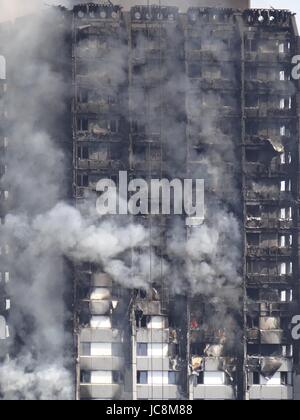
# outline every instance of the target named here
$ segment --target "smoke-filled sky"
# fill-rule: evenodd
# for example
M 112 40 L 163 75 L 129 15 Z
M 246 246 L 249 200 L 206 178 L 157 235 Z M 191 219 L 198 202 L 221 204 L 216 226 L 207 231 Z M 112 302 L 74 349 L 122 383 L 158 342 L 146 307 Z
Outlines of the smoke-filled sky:
M 38 8 L 45 6 L 48 4 L 61 4 L 66 3 L 66 0 L 0 0 L 0 21 L 10 20 L 17 16 L 28 13 L 31 13 Z M 268 8 L 272 7 L 280 9 L 284 8 L 292 10 L 298 14 L 298 25 L 300 28 L 300 5 L 299 0 L 287 0 L 284 2 L 281 0 L 251 0 L 251 7 L 260 8 Z M 136 3 L 139 4 L 138 0 Z

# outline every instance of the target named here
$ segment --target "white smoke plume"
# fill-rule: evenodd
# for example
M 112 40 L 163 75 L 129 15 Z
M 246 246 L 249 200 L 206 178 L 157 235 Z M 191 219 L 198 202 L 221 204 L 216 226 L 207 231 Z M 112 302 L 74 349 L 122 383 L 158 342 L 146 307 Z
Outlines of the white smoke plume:
M 63 39 L 63 30 L 61 26 L 56 27 L 58 38 L 54 41 L 53 32 L 43 24 L 56 23 L 55 16 L 50 15 L 47 19 L 41 18 L 23 19 L 21 23 L 14 26 L 1 36 L 1 44 L 7 60 L 8 90 L 6 101 L 9 123 L 4 134 L 8 139 L 6 154 L 7 169 L 3 179 L 8 191 L 6 205 L 8 209 L 13 208 L 15 218 L 23 219 L 23 215 L 34 216 L 51 209 L 65 193 L 64 165 L 66 161 L 60 145 L 59 131 L 61 127 L 57 120 L 57 131 L 51 129 L 58 116 L 66 112 L 64 104 L 68 89 L 60 73 L 47 63 L 47 57 L 54 53 L 59 38 Z M 71 399 L 73 394 L 73 379 L 68 368 L 72 362 L 72 354 L 69 350 L 72 344 L 72 337 L 65 330 L 65 324 L 70 316 L 63 300 L 68 287 L 66 280 L 66 267 L 62 256 L 52 249 L 46 254 L 38 254 L 26 243 L 19 249 L 14 237 L 17 232 L 7 231 L 7 237 L 2 239 L 9 247 L 6 270 L 10 272 L 10 282 L 7 287 L 12 304 L 8 320 L 11 341 L 10 358 L 0 367 L 0 396 L 4 399 Z M 30 6 L 35 6 L 35 2 L 28 2 L 19 9 L 17 2 L 10 3 L 6 2 L 3 6 L 3 19 L 15 17 L 19 14 L 33 12 Z
M 0 12 L 1 10 L 0 18 L 0 22 L 12 21 L 19 17 L 31 14 L 34 14 L 50 6 L 69 5 L 69 1 L 67 0 L 6 0 L 0 0 Z
M 70 385 L 70 377 L 68 372 L 63 365 L 59 365 L 54 362 L 50 365 L 41 361 L 37 365 L 36 360 L 32 360 L 31 355 L 27 354 L 26 356 L 19 358 L 18 362 L 14 360 L 9 361 L 4 364 L 0 365 L 1 385 L 2 400 L 18 400 L 22 399 L 31 400 L 68 400 L 72 399 L 72 388 Z

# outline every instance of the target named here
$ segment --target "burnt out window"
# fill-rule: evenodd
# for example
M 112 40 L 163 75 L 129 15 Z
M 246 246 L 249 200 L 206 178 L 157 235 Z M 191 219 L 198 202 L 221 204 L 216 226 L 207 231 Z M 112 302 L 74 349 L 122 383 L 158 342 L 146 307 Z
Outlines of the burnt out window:
M 143 300 L 147 298 L 148 295 L 146 290 L 144 289 L 137 289 L 136 291 L 137 297 Z
M 279 300 L 279 292 L 278 290 L 267 288 L 269 289 L 262 289 L 260 292 L 260 300 L 268 302 L 278 302 Z
M 149 321 L 149 317 L 145 316 L 144 315 L 141 319 L 141 323 L 140 324 L 141 328 L 146 328 Z
M 112 381 L 114 384 L 118 384 L 122 383 L 124 379 L 123 377 L 123 373 L 119 371 L 112 371 Z
M 119 98 L 116 96 L 108 96 L 107 100 L 108 104 L 112 105 L 116 105 L 115 104 L 119 103 Z
M 276 356 L 276 355 L 281 356 L 282 354 L 282 346 L 278 345 L 262 345 L 260 351 L 261 355 L 265 357 L 269 357 Z
M 80 88 L 78 91 L 78 101 L 83 103 L 87 103 L 89 100 L 89 90 L 84 88 Z
M 221 102 L 224 107 L 230 107 L 235 108 L 237 104 L 236 98 L 229 92 L 225 93 L 227 94 L 222 94 L 221 97 Z
M 258 44 L 257 40 L 253 39 L 246 39 L 245 42 L 245 50 L 248 52 L 256 52 L 258 49 Z
M 259 355 L 261 354 L 260 347 L 259 345 L 248 344 L 247 347 L 247 354 L 250 356 L 254 356 Z
M 132 123 L 132 132 L 136 134 L 145 134 L 146 130 L 146 128 L 145 124 L 140 122 L 136 120 L 133 120 Z
M 202 75 L 202 71 L 201 64 L 195 63 L 193 63 L 189 65 L 188 72 L 188 76 L 192 78 L 200 78 Z
M 247 324 L 248 328 L 254 329 L 252 328 L 258 328 L 259 326 L 259 317 L 255 317 L 247 316 Z
M 250 81 L 251 80 L 256 80 L 258 76 L 258 73 L 257 68 L 252 66 L 253 67 L 247 67 L 245 70 L 245 76 L 246 80 Z
M 258 133 L 259 127 L 257 122 L 249 121 L 247 121 L 246 124 L 246 134 L 251 135 L 257 135 Z
M 246 150 L 246 161 L 252 163 L 257 163 L 259 160 L 259 151 L 255 150 Z
M 260 206 L 258 205 L 248 205 L 246 209 L 247 213 L 247 217 L 252 217 L 257 218 L 261 217 L 261 213 Z
M 77 130 L 80 131 L 88 131 L 89 124 L 88 119 L 89 118 L 78 118 L 77 121 Z
M 77 152 L 78 154 L 78 159 L 88 159 L 89 157 L 89 150 L 88 146 L 78 146 Z
M 260 383 L 260 373 L 258 372 L 253 372 L 253 385 L 259 385 Z
M 113 133 L 117 133 L 119 130 L 119 124 L 118 120 L 110 120 L 109 125 L 110 131 Z
M 81 371 L 80 374 L 80 382 L 84 384 L 92 383 L 91 382 L 91 372 L 85 371 Z
M 259 246 L 260 244 L 260 234 L 256 233 L 248 233 L 247 236 L 247 244 L 250 246 Z
M 133 151 L 134 156 L 137 161 L 146 161 L 147 157 L 147 147 L 143 145 L 139 145 L 141 146 L 134 146 Z
M 199 385 L 203 385 L 204 383 L 204 372 L 202 371 L 201 373 L 200 371 L 197 377 L 197 384 Z
M 78 174 L 77 177 L 77 185 L 80 187 L 88 187 L 89 183 L 89 179 L 88 175 L 82 174 Z
M 262 266 L 259 262 L 250 260 L 250 261 L 247 262 L 247 272 L 250 274 L 262 274 Z
M 282 372 L 280 373 L 281 379 L 281 385 L 289 385 L 288 376 L 288 372 Z
M 139 76 L 143 75 L 143 74 L 145 70 L 145 66 L 140 64 L 136 64 L 138 65 L 134 65 L 132 71 L 134 76 Z
M 250 299 L 255 301 L 259 300 L 259 289 L 247 289 L 247 297 Z
M 120 160 L 122 157 L 122 148 L 120 144 L 111 144 L 110 149 L 110 156 L 111 160 Z
M 161 159 L 161 149 L 162 148 L 158 147 L 151 146 L 150 153 L 150 160 L 153 161 L 160 161 Z
M 259 105 L 259 96 L 255 94 L 248 94 L 250 95 L 246 95 L 245 102 L 246 107 L 253 108 L 257 108 Z

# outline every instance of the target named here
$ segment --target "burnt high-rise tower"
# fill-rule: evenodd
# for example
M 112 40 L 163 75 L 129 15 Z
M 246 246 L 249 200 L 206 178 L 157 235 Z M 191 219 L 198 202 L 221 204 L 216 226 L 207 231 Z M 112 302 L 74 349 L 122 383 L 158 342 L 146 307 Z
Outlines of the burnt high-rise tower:
M 117 183 L 120 171 L 126 172 L 129 180 L 139 178 L 150 184 L 152 179 L 205 179 L 206 219 L 156 215 L 116 216 L 113 223 L 121 228 L 129 223 L 141 224 L 147 233 L 147 239 L 118 256 L 111 266 L 86 258 L 74 263 L 74 287 L 75 399 L 181 399 L 186 400 L 299 399 L 299 345 L 291 339 L 291 322 L 299 306 L 299 118 L 298 81 L 292 78 L 292 58 L 299 52 L 299 41 L 294 14 L 285 10 L 251 10 L 247 1 L 219 2 L 189 2 L 186 8 L 171 0 L 164 3 L 141 1 L 139 6 L 125 0 L 121 5 L 90 3 L 75 5 L 72 11 L 65 11 L 69 46 L 73 49 L 64 54 L 66 78 L 72 79 L 72 141 L 63 146 L 72 153 L 73 201 L 87 219 L 95 202 L 97 181 L 108 178 Z M 4 330 L 4 318 L 0 315 L 0 340 Z

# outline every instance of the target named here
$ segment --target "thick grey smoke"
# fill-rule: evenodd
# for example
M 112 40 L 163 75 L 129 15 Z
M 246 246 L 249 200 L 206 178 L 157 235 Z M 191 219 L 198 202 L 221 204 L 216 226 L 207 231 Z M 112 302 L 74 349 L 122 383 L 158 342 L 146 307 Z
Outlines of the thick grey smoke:
M 22 221 L 24 217 L 33 217 L 52 208 L 66 193 L 65 172 L 64 166 L 66 161 L 60 143 L 63 139 L 59 138 L 60 116 L 67 112 L 64 105 L 68 92 L 68 88 L 59 71 L 46 62 L 48 57 L 55 57 L 55 48 L 62 44 L 64 29 L 59 24 L 54 35 L 48 24 L 55 26 L 56 19 L 55 12 L 46 18 L 41 16 L 29 19 L 23 19 L 8 30 L 6 38 L 1 40 L 6 50 L 8 81 L 7 108 L 10 123 L 5 134 L 8 139 L 6 158 L 7 170 L 2 180 L 8 191 L 6 204 L 8 209 L 12 207 L 16 219 Z M 26 226 L 11 226 L 11 231 L 8 225 L 3 228 L 3 238 L 9 246 L 8 260 L 10 276 L 8 292 L 13 302 L 8 322 L 11 336 L 12 346 L 10 350 L 10 359 L 0 367 L 0 396 L 5 399 L 72 399 L 73 381 L 67 366 L 72 362 L 68 348 L 72 342 L 72 337 L 65 332 L 64 326 L 68 316 L 64 301 L 64 295 L 69 287 L 66 283 L 66 268 L 62 256 L 54 249 L 49 249 L 47 253 L 37 252 L 30 247 L 30 242 L 23 243 L 19 248 L 15 235 L 26 234 L 22 229 Z M 52 129 L 55 120 L 57 125 L 57 131 Z
M 72 2 L 68 0 L 46 0 L 48 1 L 40 0 L 0 0 L 0 7 L 1 13 L 0 18 L 0 22 L 11 21 L 19 17 L 24 16 L 31 14 L 35 14 L 46 8 L 49 8 L 49 6 L 55 6 L 62 5 L 69 6 Z

